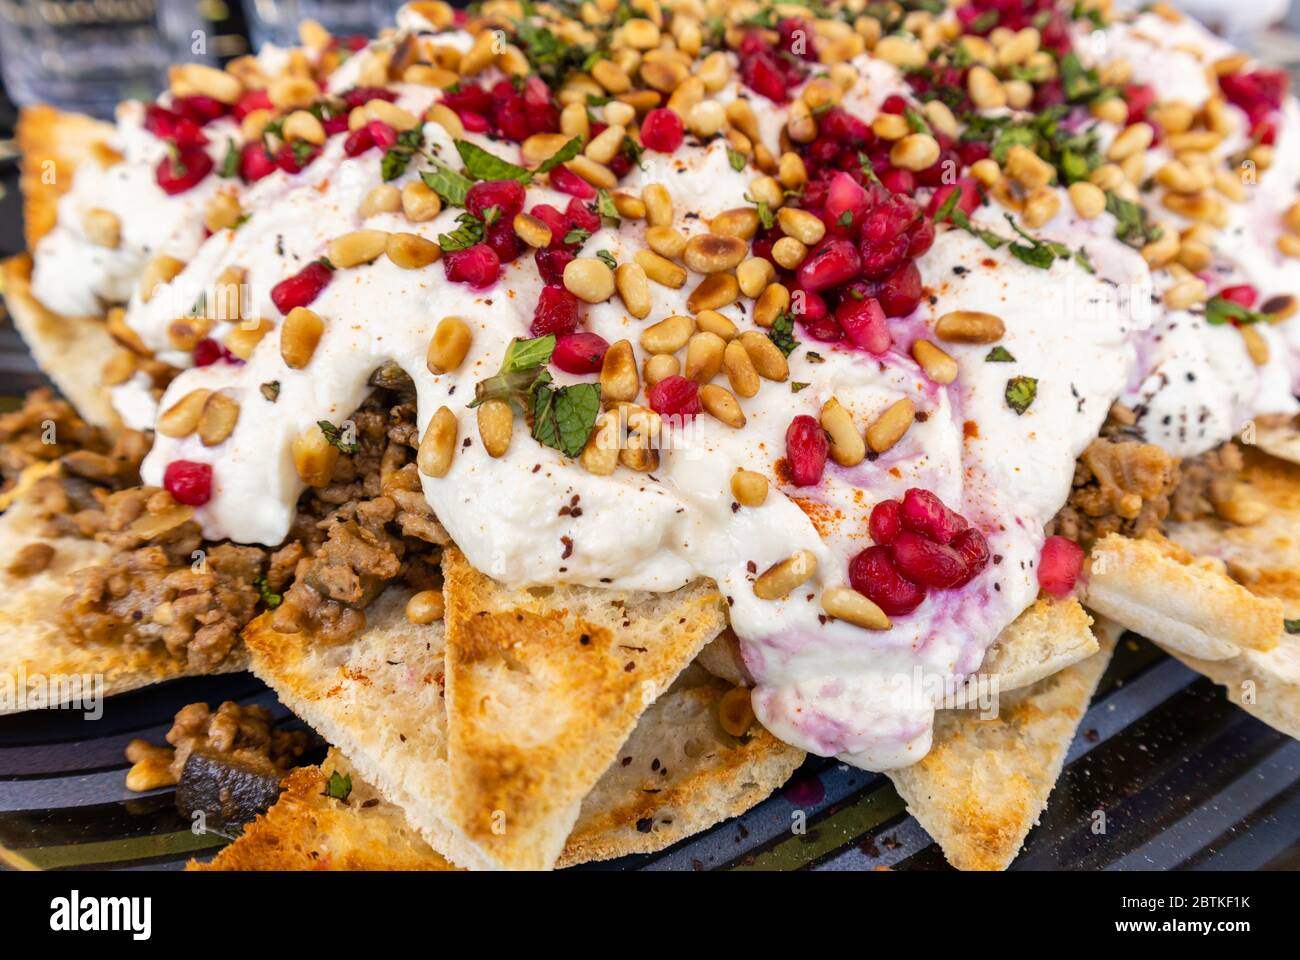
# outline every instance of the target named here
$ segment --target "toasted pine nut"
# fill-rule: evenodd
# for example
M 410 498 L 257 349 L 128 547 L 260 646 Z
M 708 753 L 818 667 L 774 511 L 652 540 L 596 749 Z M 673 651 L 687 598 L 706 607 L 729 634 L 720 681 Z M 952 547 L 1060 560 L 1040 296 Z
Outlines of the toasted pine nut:
M 443 103 L 435 103 L 428 110 L 426 114 L 428 120 L 442 126 L 451 137 L 458 139 L 464 136 L 463 124 L 458 115 Z
M 649 226 L 646 231 L 646 241 L 651 250 L 665 258 L 674 259 L 680 259 L 687 248 L 688 238 L 672 226 Z
M 879 453 L 887 451 L 899 441 L 915 420 L 915 408 L 911 398 L 903 398 L 890 406 L 872 423 L 867 427 L 866 440 L 872 451 Z
M 657 447 L 657 443 L 661 428 L 660 416 L 650 410 L 629 405 L 626 409 L 627 425 L 626 445 L 619 451 L 619 462 L 630 469 L 640 472 L 648 472 L 657 468 L 660 462 Z
M 649 226 L 666 226 L 671 225 L 673 217 L 673 206 L 671 198 L 667 190 L 662 184 L 652 183 L 643 188 L 641 198 L 646 207 L 646 219 Z
M 108 359 L 103 365 L 101 378 L 104 385 L 109 386 L 116 386 L 126 382 L 133 376 L 137 368 L 139 359 L 135 353 L 125 348 L 120 348 L 112 351 Z
M 206 317 L 182 317 L 174 320 L 168 325 L 167 334 L 169 342 L 175 349 L 187 352 L 193 351 L 200 340 L 206 337 L 212 326 L 212 321 Z
M 287 366 L 296 369 L 305 368 L 310 361 L 325 330 L 325 325 L 322 319 L 312 311 L 304 307 L 295 307 L 283 321 L 280 328 L 280 349 L 282 357 Z
M 139 289 L 142 302 L 147 303 L 151 300 L 158 286 L 168 283 L 185 268 L 185 264 L 176 258 L 163 254 L 155 257 L 150 261 L 141 277 Z
M 754 179 L 750 184 L 750 194 L 755 201 L 765 203 L 771 210 L 776 211 L 784 204 L 785 200 L 784 190 L 780 184 L 773 176 L 763 176 Z
M 1009 149 L 1004 166 L 1006 175 L 1028 189 L 1047 186 L 1055 179 L 1055 169 L 1033 151 L 1021 145 L 1014 145 Z
M 399 232 L 388 235 L 385 252 L 389 260 L 402 269 L 419 269 L 438 261 L 441 256 L 441 248 L 434 242 L 414 233 Z
M 739 285 L 734 275 L 727 273 L 714 273 L 706 276 L 687 298 L 687 308 L 694 313 L 707 309 L 716 310 L 734 302 L 740 295 Z
M 691 106 L 686 119 L 686 125 L 696 137 L 707 138 L 716 135 L 722 128 L 726 121 L 724 108 L 717 100 L 707 100 Z
M 713 379 L 721 369 L 726 342 L 716 334 L 708 332 L 697 332 L 691 336 L 687 344 L 685 367 L 685 377 L 701 384 L 707 383 Z
M 726 343 L 723 354 L 723 362 L 732 391 L 739 396 L 748 398 L 756 395 L 760 385 L 759 375 L 749 353 L 739 339 Z
M 372 118 L 387 124 L 399 132 L 411 130 L 420 125 L 420 120 L 415 115 L 401 107 L 381 99 L 375 99 L 365 103 L 365 108 Z
M 417 180 L 406 184 L 401 190 L 401 202 L 403 211 L 407 219 L 413 222 L 423 222 L 434 219 L 442 210 L 441 200 L 438 194 L 421 181 Z
M 477 406 L 477 422 L 481 439 L 486 450 L 491 457 L 498 458 L 504 455 L 510 444 L 513 428 L 513 412 L 509 403 L 501 400 L 491 399 Z
M 794 237 L 784 236 L 777 240 L 772 247 L 772 258 L 782 267 L 789 270 L 796 270 L 807 257 L 808 247 Z
M 82 219 L 82 228 L 87 239 L 95 245 L 110 249 L 119 248 L 121 241 L 121 221 L 115 213 L 103 208 L 92 208 L 85 213 Z
M 866 454 L 866 445 L 849 412 L 834 396 L 823 404 L 820 413 L 820 422 L 830 439 L 830 455 L 835 462 L 843 466 L 854 466 L 862 462 Z
M 606 263 L 596 257 L 579 257 L 565 265 L 563 279 L 565 288 L 583 301 L 590 303 L 600 303 L 609 299 L 615 292 L 615 276 Z
M 789 375 L 789 368 L 787 359 L 769 337 L 759 331 L 745 331 L 740 334 L 738 340 L 749 356 L 755 369 L 762 378 L 777 382 L 785 381 Z
M 627 128 L 633 123 L 636 117 L 636 110 L 629 104 L 619 101 L 614 101 L 605 105 L 604 112 L 604 119 L 606 123 Z
M 1154 131 L 1152 127 L 1144 122 L 1138 122 L 1129 126 L 1115 138 L 1107 152 L 1107 159 L 1116 162 L 1121 161 L 1137 153 L 1145 151 L 1152 143 L 1154 136 Z
M 935 324 L 935 333 L 942 341 L 972 344 L 984 344 L 996 342 L 1005 335 L 1005 326 L 1001 318 L 993 314 L 975 311 L 952 311 L 938 318 Z
M 915 171 L 925 170 L 934 165 L 940 157 L 940 146 L 932 135 L 921 133 L 912 133 L 895 143 L 890 152 L 890 161 L 893 166 Z
M 857 591 L 848 587 L 838 586 L 825 589 L 821 597 L 822 608 L 829 615 L 869 630 L 889 630 L 892 625 L 888 616 L 871 600 Z
M 593 475 L 607 476 L 613 473 L 619 462 L 619 434 L 620 420 L 617 410 L 608 410 L 599 417 L 591 435 L 578 459 L 581 466 Z
M 905 117 L 899 114 L 885 113 L 879 113 L 872 122 L 871 127 L 873 134 L 879 139 L 894 142 L 899 141 L 910 133 L 911 129 Z
M 591 73 L 592 77 L 609 93 L 615 95 L 625 93 L 631 89 L 632 82 L 626 71 L 611 60 L 602 59 L 592 66 Z
M 1094 184 L 1084 181 L 1080 181 L 1070 185 L 1068 192 L 1076 213 L 1085 220 L 1090 220 L 1095 218 L 1105 211 L 1106 201 L 1104 192 Z
M 639 198 L 631 196 L 625 193 L 617 192 L 612 194 L 612 198 L 617 211 L 622 218 L 634 220 L 643 220 L 646 216 L 647 211 L 644 202 Z
M 1242 336 L 1249 355 L 1256 365 L 1262 367 L 1268 364 L 1270 357 L 1270 350 L 1268 342 L 1254 326 L 1243 325 L 1238 328 Z
M 781 600 L 815 575 L 817 568 L 816 556 L 808 550 L 799 550 L 790 557 L 770 567 L 755 579 L 754 592 L 757 597 L 766 600 Z
M 746 419 L 742 410 L 734 395 L 727 389 L 715 384 L 706 383 L 699 387 L 698 395 L 701 404 L 708 413 L 721 422 L 733 428 L 739 429 L 745 425 Z
M 291 450 L 296 470 L 301 480 L 308 485 L 314 487 L 324 487 L 330 483 L 334 467 L 340 456 L 340 450 L 330 443 L 318 425 L 312 425 L 304 430 L 293 442 Z
M 1089 110 L 1095 118 L 1114 125 L 1123 125 L 1127 122 L 1128 112 L 1128 106 L 1120 96 L 1111 96 L 1101 100 L 1094 101 Z
M 635 262 L 641 267 L 648 278 L 661 285 L 676 289 L 683 287 L 689 277 L 686 270 L 669 260 L 650 250 L 638 250 L 634 256 Z
M 931 380 L 944 386 L 954 381 L 959 373 L 957 361 L 929 340 L 917 339 L 912 346 L 912 355 Z
M 586 156 L 594 162 L 607 166 L 621 150 L 626 133 L 625 128 L 618 124 L 611 124 L 598 135 L 589 141 L 584 151 Z
M 284 122 L 282 129 L 284 139 L 289 141 L 300 140 L 316 145 L 324 144 L 326 139 L 326 133 L 319 119 L 306 110 L 295 110 L 288 115 Z
M 158 416 L 156 426 L 158 433 L 171 438 L 181 438 L 192 434 L 198 426 L 200 415 L 212 391 L 205 389 L 196 389 L 187 394 Z
M 219 392 L 214 392 L 207 398 L 200 415 L 197 431 L 201 441 L 205 446 L 215 446 L 229 437 L 238 421 L 240 410 L 238 403 L 227 395 Z
M 1186 310 L 1194 306 L 1205 302 L 1208 297 L 1208 290 L 1205 282 L 1198 277 L 1192 276 L 1178 282 L 1166 290 L 1164 296 L 1164 301 L 1167 307 L 1172 310 Z
M 139 335 L 125 322 L 125 309 L 120 307 L 109 308 L 105 318 L 105 326 L 106 330 L 114 341 L 141 357 L 149 357 L 153 354 L 145 345 Z
M 227 334 L 223 342 L 228 351 L 239 359 L 247 361 L 251 356 L 258 343 L 273 329 L 273 325 L 264 319 L 258 319 L 255 326 L 250 328 L 242 322 Z
M 642 348 L 651 354 L 673 353 L 685 346 L 695 330 L 695 321 L 693 317 L 682 315 L 673 315 L 648 327 L 641 332 L 640 343 Z
M 1045 186 L 1034 189 L 1026 200 L 1022 216 L 1022 224 L 1029 229 L 1036 229 L 1045 225 L 1055 217 L 1060 207 L 1060 197 L 1054 189 Z
M 927 52 L 918 40 L 910 36 L 899 34 L 891 34 L 880 39 L 872 51 L 873 57 L 903 69 L 916 69 L 924 66 L 928 59 Z
M 228 105 L 236 102 L 243 93 L 243 84 L 234 76 L 220 69 L 202 64 L 186 63 L 170 67 L 168 71 L 169 82 L 172 93 L 178 96 L 185 96 L 199 94 L 210 97 Z
M 455 415 L 447 406 L 441 406 L 431 419 L 420 442 L 417 454 L 417 466 L 421 474 L 437 478 L 445 477 L 450 470 L 455 452 L 458 430 L 458 423 Z
M 328 245 L 328 258 L 336 267 L 347 268 L 371 263 L 386 251 L 388 240 L 388 233 L 378 230 L 359 230 L 335 238 Z
M 243 212 L 238 200 L 233 194 L 222 191 L 213 195 L 206 204 L 204 210 L 204 224 L 210 232 L 215 233 L 221 230 L 233 227 L 240 222 Z
M 641 388 L 632 346 L 629 340 L 620 340 L 610 346 L 605 354 L 599 379 L 602 403 L 632 402 Z
M 697 329 L 715 334 L 726 342 L 736 337 L 737 329 L 734 323 L 724 315 L 714 310 L 703 310 L 695 317 Z
M 1277 239 L 1277 249 L 1284 255 L 1291 258 L 1300 258 L 1300 237 L 1295 234 L 1285 233 Z
M 679 374 L 681 369 L 681 365 L 675 354 L 653 354 L 647 357 L 643 366 L 643 377 L 647 386 L 653 386 L 667 377 Z
M 740 469 L 733 474 L 730 481 L 730 489 L 735 500 L 743 506 L 756 507 L 763 505 L 767 497 L 769 489 L 769 483 L 766 477 L 756 472 Z
M 792 237 L 807 246 L 815 245 L 824 237 L 826 228 L 821 218 L 805 210 L 791 207 L 783 207 L 777 214 L 777 221 L 781 229 L 787 236 Z
M 409 599 L 404 610 L 409 622 L 416 625 L 426 625 L 443 619 L 445 615 L 445 601 L 441 590 L 425 590 L 413 594 Z
M 968 71 L 967 82 L 968 91 L 975 106 L 980 109 L 996 109 L 1006 106 L 1007 100 L 1006 92 L 999 80 L 986 66 L 976 65 Z
M 552 232 L 549 226 L 537 218 L 520 210 L 513 218 L 512 225 L 515 234 L 529 246 L 535 249 L 543 249 L 548 248 L 552 240 Z
M 733 269 L 745 258 L 748 250 L 748 244 L 739 238 L 711 233 L 693 235 L 686 243 L 683 254 L 685 265 L 692 271 L 704 274 L 714 274 Z
M 267 91 L 274 107 L 280 111 L 309 107 L 320 95 L 320 87 L 310 78 L 290 75 L 286 74 L 272 81 Z
M 363 201 L 359 209 L 360 214 L 364 219 L 378 214 L 394 212 L 402 206 L 402 195 L 396 186 L 389 184 L 381 184 L 371 189 Z
M 771 283 L 763 291 L 755 302 L 753 310 L 753 319 L 756 325 L 763 327 L 770 327 L 781 313 L 789 309 L 791 301 L 790 291 L 781 283 Z
M 638 263 L 621 263 L 614 272 L 615 287 L 627 310 L 634 317 L 641 319 L 649 314 L 652 304 L 652 300 L 647 277 L 643 268 Z
M 1178 256 L 1181 244 L 1179 234 L 1167 224 L 1160 224 L 1161 234 L 1159 238 L 1150 242 L 1142 248 L 1141 253 L 1143 257 L 1152 268 L 1156 269 L 1167 264 Z
M 735 208 L 723 212 L 714 217 L 709 223 L 710 231 L 715 234 L 736 237 L 743 240 L 751 240 L 756 233 L 760 223 L 757 209 L 753 207 Z
M 789 189 L 795 189 L 807 183 L 808 176 L 805 164 L 799 154 L 789 151 L 781 155 L 778 164 L 777 178 L 783 186 Z
M 443 374 L 456 370 L 464 360 L 472 340 L 472 333 L 466 321 L 456 316 L 448 316 L 441 319 L 431 339 L 427 350 L 426 363 L 430 373 Z

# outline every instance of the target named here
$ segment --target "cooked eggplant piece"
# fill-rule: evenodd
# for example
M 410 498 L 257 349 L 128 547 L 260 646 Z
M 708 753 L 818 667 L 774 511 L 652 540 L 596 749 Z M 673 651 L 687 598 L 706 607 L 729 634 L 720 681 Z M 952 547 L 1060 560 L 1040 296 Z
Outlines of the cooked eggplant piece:
M 176 807 L 187 818 L 192 818 L 194 811 L 203 810 L 210 827 L 238 827 L 255 819 L 256 815 L 268 809 L 278 797 L 281 782 L 286 773 L 261 756 L 241 756 L 197 748 L 186 760 L 175 794 Z

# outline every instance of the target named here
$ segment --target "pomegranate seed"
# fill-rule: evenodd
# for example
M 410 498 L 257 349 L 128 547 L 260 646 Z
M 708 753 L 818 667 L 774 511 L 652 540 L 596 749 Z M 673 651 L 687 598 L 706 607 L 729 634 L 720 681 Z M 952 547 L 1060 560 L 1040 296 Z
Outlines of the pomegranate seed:
M 191 506 L 200 506 L 207 503 L 211 499 L 212 468 L 209 464 L 185 460 L 176 460 L 168 464 L 164 471 L 163 486 L 178 503 Z
M 903 499 L 901 520 L 904 527 L 937 543 L 948 545 L 961 532 L 969 527 L 966 520 L 943 504 L 933 492 L 919 488 L 911 488 L 906 491 Z
M 806 325 L 814 325 L 828 317 L 828 309 L 825 299 L 818 294 L 796 287 L 796 292 L 802 295 L 792 298 L 792 314 Z M 842 337 L 842 330 L 838 335 L 832 338 L 837 340 Z
M 601 369 L 604 356 L 608 348 L 608 342 L 597 334 L 589 332 L 578 332 L 563 335 L 558 338 L 551 359 L 554 365 L 565 372 L 577 375 L 598 373 Z
M 772 56 L 764 51 L 742 60 L 741 69 L 741 77 L 747 87 L 777 103 L 783 103 L 790 99 L 786 81 Z
M 198 342 L 192 352 L 193 366 L 200 367 L 208 366 L 220 360 L 232 361 L 239 359 L 234 357 L 220 344 L 211 338 L 205 337 Z
M 907 252 L 907 256 L 914 259 L 924 255 L 932 247 L 936 234 L 935 226 L 932 219 L 920 218 L 908 232 L 909 243 Z
M 905 615 L 916 609 L 926 597 L 926 589 L 908 580 L 899 572 L 892 559 L 889 546 L 878 545 L 870 547 L 853 557 L 849 565 L 848 575 L 851 586 L 874 602 L 889 616 Z
M 572 250 L 563 246 L 554 246 L 550 248 L 536 250 L 534 254 L 535 262 L 539 272 L 544 282 L 549 285 L 562 285 L 564 269 L 576 256 Z
M 923 297 L 923 286 L 920 272 L 913 261 L 907 261 L 880 283 L 878 298 L 886 316 L 893 317 L 905 317 L 914 312 Z
M 960 554 L 952 547 L 934 542 L 916 533 L 906 530 L 898 534 L 891 546 L 893 560 L 900 573 L 909 580 L 931 588 L 946 589 L 954 586 L 967 576 L 967 568 Z
M 825 200 L 825 212 L 831 223 L 841 225 L 847 214 L 849 228 L 860 228 L 870 207 L 870 198 L 866 191 L 847 173 L 839 172 L 834 175 L 830 181 Z
M 486 243 L 479 243 L 466 249 L 445 253 L 442 259 L 446 277 L 449 281 L 465 283 L 476 289 L 483 289 L 495 283 L 499 277 L 501 264 L 497 252 Z
M 378 120 L 373 120 L 366 124 L 365 129 L 369 132 L 374 143 L 382 150 L 387 150 L 396 144 L 398 136 L 397 130 L 388 124 Z
M 662 416 L 671 416 L 689 418 L 701 412 L 702 406 L 698 397 L 698 385 L 693 381 L 679 375 L 671 375 L 658 382 L 648 390 L 647 395 L 651 409 Z
M 906 99 L 902 96 L 898 94 L 891 94 L 881 103 L 880 112 L 885 113 L 899 115 L 904 114 L 909 105 Z
M 881 355 L 887 352 L 892 344 L 892 338 L 887 326 L 885 312 L 877 300 L 870 297 L 860 300 L 847 296 L 835 311 L 835 320 L 848 338 L 854 345 L 875 355 Z
M 168 195 L 176 195 L 187 191 L 199 183 L 213 169 L 213 160 L 200 148 L 194 147 L 180 151 L 176 157 L 167 156 L 162 158 L 156 167 L 155 178 L 160 188 Z
M 918 176 L 911 171 L 897 168 L 892 168 L 878 173 L 883 186 L 893 194 L 903 194 L 910 195 L 914 193 L 917 187 Z
M 523 94 L 524 104 L 530 133 L 538 133 L 553 132 L 559 130 L 559 110 L 544 81 L 536 75 L 530 75 L 525 82 Z
M 375 141 L 367 126 L 362 126 L 348 134 L 344 141 L 344 151 L 347 156 L 352 157 L 358 156 L 375 146 Z
M 570 225 L 594 233 L 601 228 L 601 221 L 599 215 L 589 208 L 576 197 L 569 201 L 566 207 L 565 214 L 569 221 Z
M 1252 308 L 1258 299 L 1258 291 L 1253 285 L 1247 284 L 1225 287 L 1218 293 L 1219 297 L 1248 309 Z
M 261 141 L 252 141 L 241 147 L 240 164 L 240 170 L 241 176 L 246 182 L 253 183 L 275 172 L 277 168 L 274 159 L 267 152 Z
M 494 117 L 498 133 L 506 139 L 516 142 L 522 142 L 529 134 L 529 126 L 527 110 L 523 98 L 515 95 L 494 104 Z
M 492 225 L 487 231 L 486 242 L 497 254 L 499 260 L 503 263 L 509 263 L 518 258 L 524 249 L 522 242 L 514 231 L 511 219 L 502 219 Z
M 293 276 L 281 281 L 272 288 L 271 295 L 272 301 L 282 314 L 287 314 L 296 307 L 304 307 L 313 302 L 331 281 L 333 273 L 332 269 L 320 261 L 313 261 Z
M 1084 553 L 1081 547 L 1075 542 L 1060 536 L 1052 536 L 1047 539 L 1041 553 L 1038 570 L 1038 579 L 1040 588 L 1051 595 L 1060 598 L 1066 596 L 1073 590 L 1083 565 Z
M 786 435 L 787 460 L 789 464 L 792 484 L 796 486 L 810 486 L 818 484 L 822 478 L 829 449 L 828 441 L 824 431 L 817 419 L 808 415 L 799 415 L 792 420 Z
M 1148 111 L 1156 102 L 1156 93 L 1153 87 L 1144 85 L 1130 84 L 1125 87 L 1124 97 L 1129 109 L 1129 113 L 1127 121 L 1128 125 L 1145 120 Z
M 466 111 L 458 114 L 464 128 L 466 132 L 479 133 L 485 134 L 490 132 L 492 128 L 490 123 L 487 118 L 477 113 Z
M 945 203 L 954 191 L 960 191 L 961 195 L 955 205 L 969 216 L 978 208 L 980 200 L 977 182 L 970 178 L 962 178 L 955 184 L 942 185 L 935 191 L 927 208 L 927 212 L 932 218 Z M 946 222 L 952 221 L 950 215 Z
M 950 545 L 961 557 L 966 567 L 966 575 L 952 586 L 957 587 L 965 585 L 983 570 L 990 558 L 990 554 L 986 538 L 979 530 L 971 527 L 956 536 Z
M 871 513 L 868 526 L 869 532 L 875 544 L 885 545 L 892 543 L 901 530 L 901 504 L 896 500 L 883 500 L 876 504 Z
M 146 109 L 144 128 L 160 139 L 168 140 L 181 150 L 206 144 L 208 140 L 194 121 L 156 104 L 150 104 Z
M 675 111 L 668 108 L 657 108 L 649 111 L 642 122 L 640 130 L 641 142 L 645 148 L 664 153 L 672 153 L 680 147 L 684 138 L 684 131 L 682 121 Z
M 875 142 L 875 137 L 865 122 L 839 107 L 833 107 L 820 120 L 818 128 L 821 135 L 834 140 L 859 145 L 869 145 Z
M 250 113 L 258 109 L 273 110 L 273 105 L 267 90 L 254 90 L 246 93 L 234 104 L 232 110 L 236 119 L 241 121 Z
M 535 337 L 553 334 L 560 336 L 574 333 L 580 323 L 580 300 L 559 283 L 545 285 L 540 292 L 535 308 L 534 317 L 529 332 Z
M 811 251 L 798 270 L 799 287 L 810 292 L 817 292 L 848 281 L 856 277 L 861 266 L 858 254 L 851 242 L 838 238 L 828 238 Z
M 392 102 L 396 101 L 398 97 L 397 92 L 384 87 L 368 86 L 360 86 L 344 91 L 339 95 L 349 108 L 356 108 L 376 99 Z
M 289 174 L 294 174 L 298 173 L 318 157 L 321 151 L 319 147 L 304 147 L 301 141 L 294 144 L 284 143 L 277 150 L 275 156 L 275 163 L 278 168 Z
M 201 126 L 214 121 L 226 115 L 227 111 L 226 105 L 212 97 L 196 94 L 194 95 L 175 97 L 172 102 L 173 111 Z
M 550 204 L 537 204 L 528 212 L 534 217 L 546 224 L 551 230 L 551 247 L 562 247 L 564 238 L 569 229 L 568 221 L 563 213 Z
M 550 184 L 556 190 L 584 200 L 594 200 L 597 195 L 596 189 L 576 174 L 561 165 L 554 168 L 549 172 Z

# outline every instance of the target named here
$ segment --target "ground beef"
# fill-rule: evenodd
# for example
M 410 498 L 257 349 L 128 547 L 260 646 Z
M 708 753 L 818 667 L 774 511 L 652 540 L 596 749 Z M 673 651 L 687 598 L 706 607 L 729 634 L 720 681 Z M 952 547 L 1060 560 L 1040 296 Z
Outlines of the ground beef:
M 1217 505 L 1227 503 L 1232 499 L 1239 475 L 1244 465 L 1240 449 L 1230 442 L 1200 456 L 1182 461 L 1180 468 L 1180 481 L 1171 499 L 1170 519 L 1177 521 L 1187 521 L 1216 513 Z

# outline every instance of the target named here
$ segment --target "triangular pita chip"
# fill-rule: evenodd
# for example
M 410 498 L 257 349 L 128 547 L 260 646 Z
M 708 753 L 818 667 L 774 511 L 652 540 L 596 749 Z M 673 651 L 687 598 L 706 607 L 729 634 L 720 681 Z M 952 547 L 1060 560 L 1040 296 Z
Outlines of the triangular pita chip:
M 1283 425 L 1257 428 L 1254 444 L 1261 450 L 1273 456 L 1294 464 L 1300 464 L 1300 431 L 1293 421 Z
M 48 538 L 40 535 L 41 522 L 28 502 L 21 499 L 0 517 L 0 630 L 0 693 L 15 695 L 0 697 L 0 715 L 38 706 L 53 706 L 72 699 L 83 700 L 94 694 L 113 695 L 178 677 L 196 675 L 158 644 L 146 645 L 76 640 L 59 619 L 60 604 L 68 594 L 70 573 L 106 558 L 110 548 L 94 540 L 72 537 Z M 39 574 L 20 577 L 9 572 L 8 563 L 24 545 L 41 541 L 55 548 L 51 564 Z M 225 673 L 247 668 L 243 648 L 235 648 L 218 669 L 204 672 Z M 43 690 L 53 703 L 34 703 L 30 693 L 25 703 L 16 696 L 18 689 Z M 102 690 L 80 682 L 85 677 L 102 677 Z
M 58 199 L 71 188 L 76 170 L 82 163 L 95 162 L 108 167 L 122 158 L 108 145 L 115 132 L 112 124 L 80 114 L 64 112 L 46 105 L 36 105 L 20 111 L 16 134 L 22 157 L 21 183 L 26 243 L 28 250 L 33 250 L 40 239 L 54 227 L 57 219 Z
M 917 765 L 888 772 L 909 811 L 942 848 L 952 866 L 965 870 L 1002 870 L 1010 864 L 1045 807 L 1079 723 L 1106 666 L 1122 627 L 1100 620 L 1094 626 L 1101 649 L 1095 655 L 1000 699 L 998 718 L 985 720 L 973 709 L 941 710 L 936 716 L 933 748 Z

